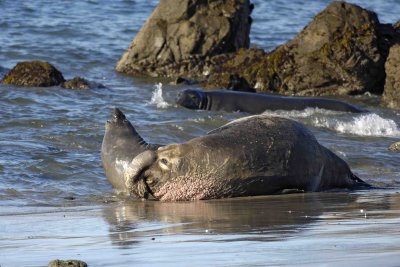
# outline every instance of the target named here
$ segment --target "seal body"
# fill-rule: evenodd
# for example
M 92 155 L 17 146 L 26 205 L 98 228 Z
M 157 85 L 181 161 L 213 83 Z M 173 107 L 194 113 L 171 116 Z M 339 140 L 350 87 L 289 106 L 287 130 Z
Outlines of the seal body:
M 106 122 L 105 129 L 105 133 L 103 139 L 101 152 L 102 164 L 108 180 L 117 192 L 128 192 L 124 176 L 128 170 L 128 168 L 134 158 L 139 154 L 147 150 L 156 150 L 160 145 L 149 144 L 137 133 L 135 129 L 120 110 L 116 108 L 112 113 L 112 120 Z
M 347 164 L 332 152 L 318 143 L 313 134 L 301 124 L 292 120 L 264 115 L 256 115 L 234 121 L 212 131 L 206 135 L 191 140 L 181 144 L 175 144 L 159 147 L 156 151 L 152 150 L 154 160 L 148 160 L 148 151 L 139 154 L 135 159 L 134 167 L 135 171 L 130 173 L 127 179 L 131 181 L 131 187 L 132 193 L 142 198 L 150 194 L 161 201 L 173 201 L 207 199 L 274 194 L 286 192 L 299 192 L 321 191 L 335 189 L 352 189 L 369 186 L 353 174 Z M 146 162 L 140 167 L 136 162 Z
M 239 111 L 254 114 L 259 114 L 267 110 L 303 110 L 307 108 L 317 108 L 345 112 L 351 112 L 358 113 L 366 111 L 355 106 L 344 102 L 333 99 L 325 98 L 295 97 L 280 96 L 263 94 L 232 91 L 225 90 L 205 91 L 194 89 L 188 89 L 183 91 L 178 95 L 177 104 L 190 109 L 198 109 L 214 111 Z

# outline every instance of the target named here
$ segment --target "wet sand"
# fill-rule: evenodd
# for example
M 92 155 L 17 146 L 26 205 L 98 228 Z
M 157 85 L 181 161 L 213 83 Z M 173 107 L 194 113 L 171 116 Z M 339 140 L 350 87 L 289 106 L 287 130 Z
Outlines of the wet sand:
M 373 191 L 329 193 L 314 193 L 174 203 L 165 203 L 153 201 L 137 201 L 123 200 L 95 206 L 61 207 L 46 207 L 38 208 L 27 214 L 24 210 L 3 209 L 0 213 L 0 263 L 1 267 L 12 266 L 44 266 L 53 259 L 79 259 L 85 261 L 91 266 L 278 266 L 286 265 L 311 266 L 398 266 L 400 262 L 400 192 L 393 190 L 373 190 Z

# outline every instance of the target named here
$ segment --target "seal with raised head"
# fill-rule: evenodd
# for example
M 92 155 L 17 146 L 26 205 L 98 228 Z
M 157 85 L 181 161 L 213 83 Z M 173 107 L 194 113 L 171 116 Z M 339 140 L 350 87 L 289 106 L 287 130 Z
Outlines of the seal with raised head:
M 293 97 L 253 93 L 224 90 L 203 91 L 195 89 L 188 89 L 179 93 L 176 103 L 184 107 L 191 109 L 197 109 L 215 111 L 235 111 L 246 112 L 252 114 L 259 114 L 267 110 L 303 110 L 307 108 L 317 108 L 336 111 L 359 113 L 367 111 L 345 102 L 333 99 L 325 98 L 303 97 Z
M 118 108 L 114 108 L 112 114 L 112 120 L 106 122 L 105 129 L 105 133 L 103 139 L 101 152 L 102 164 L 109 182 L 117 192 L 128 192 L 128 189 L 125 183 L 124 178 L 125 174 L 128 170 L 128 166 L 132 164 L 132 160 L 139 154 L 145 151 L 151 150 L 155 150 L 160 146 L 155 144 L 148 144 L 137 132 L 130 122 Z M 149 157 L 153 155 L 148 153 Z M 145 158 L 142 154 L 143 161 Z M 137 163 L 139 166 L 140 162 Z
M 236 120 L 212 131 L 203 136 L 195 138 L 184 143 L 161 146 L 156 150 L 152 149 L 145 150 L 132 159 L 112 180 L 119 178 L 128 191 L 140 198 L 146 198 L 150 196 L 163 201 L 176 201 L 262 195 L 289 192 L 321 191 L 335 189 L 353 189 L 369 186 L 353 174 L 347 164 L 332 152 L 318 143 L 313 134 L 301 124 L 292 120 L 264 115 L 256 115 Z M 112 142 L 118 142 L 118 136 L 107 141 L 109 147 L 119 150 Z M 110 162 L 117 162 L 114 158 L 119 152 L 112 153 L 108 152 Z M 111 174 L 110 168 L 118 168 L 118 166 L 107 165 Z M 136 131 L 131 131 L 132 135 L 137 136 Z

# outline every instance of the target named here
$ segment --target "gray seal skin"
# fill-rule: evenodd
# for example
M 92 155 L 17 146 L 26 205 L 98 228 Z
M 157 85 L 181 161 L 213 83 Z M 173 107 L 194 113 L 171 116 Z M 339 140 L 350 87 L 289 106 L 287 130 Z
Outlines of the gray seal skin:
M 102 144 L 101 154 L 102 160 L 102 164 L 108 180 L 116 191 L 122 193 L 124 192 L 129 193 L 129 189 L 124 179 L 126 173 L 130 171 L 129 166 L 137 155 L 148 150 L 155 150 L 160 146 L 155 144 L 149 144 L 137 133 L 135 129 L 120 110 L 116 108 L 112 113 L 112 120 L 106 122 L 105 128 L 105 132 Z M 148 153 L 148 157 L 153 155 Z
M 131 170 L 125 178 L 133 194 L 141 198 L 151 195 L 156 199 L 163 201 L 181 201 L 275 194 L 290 192 L 299 192 L 322 191 L 334 189 L 352 189 L 369 187 L 369 185 L 354 175 L 347 164 L 332 152 L 318 143 L 313 134 L 301 124 L 292 120 L 264 115 L 256 115 L 236 120 L 212 131 L 205 135 L 180 144 L 173 144 L 161 147 L 156 150 L 148 150 L 138 155 L 132 162 Z
M 337 111 L 359 113 L 367 111 L 347 103 L 333 99 L 323 98 L 299 97 L 292 97 L 271 95 L 255 93 L 250 93 L 224 90 L 204 91 L 193 89 L 188 89 L 179 93 L 176 103 L 184 107 L 191 109 L 198 109 L 214 111 L 235 111 L 246 112 L 252 114 L 259 114 L 267 110 L 303 110 L 307 108 L 317 108 Z

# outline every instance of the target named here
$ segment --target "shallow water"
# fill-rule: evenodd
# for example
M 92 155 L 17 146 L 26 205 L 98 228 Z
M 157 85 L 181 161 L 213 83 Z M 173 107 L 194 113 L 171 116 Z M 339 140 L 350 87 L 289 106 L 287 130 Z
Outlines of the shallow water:
M 110 118 L 112 107 L 120 107 L 147 141 L 164 144 L 188 140 L 246 114 L 186 110 L 173 104 L 177 93 L 189 86 L 173 86 L 163 83 L 161 92 L 155 85 L 158 81 L 128 77 L 114 72 L 114 65 L 157 3 L 153 1 L 19 1 L 2 0 L 0 4 L 0 67 L 11 68 L 19 61 L 37 59 L 51 61 L 68 79 L 78 75 L 106 85 L 108 89 L 75 91 L 58 88 L 23 88 L 0 85 L 0 266 L 42 266 L 56 258 L 76 258 L 84 260 L 93 266 L 163 265 L 174 266 L 228 266 L 315 265 L 394 266 L 400 261 L 398 224 L 400 220 L 399 192 L 400 188 L 400 154 L 388 151 L 387 146 L 400 139 L 400 112 L 380 107 L 378 96 L 362 96 L 342 99 L 371 110 L 369 114 L 350 114 L 311 109 L 298 112 L 268 112 L 304 122 L 322 143 L 345 159 L 357 175 L 380 189 L 357 192 L 322 193 L 179 203 L 146 202 L 120 199 L 114 196 L 101 167 L 100 150 L 105 121 Z M 269 50 L 291 38 L 307 24 L 329 1 L 261 1 L 255 1 L 254 20 L 251 35 L 252 45 Z M 399 19 L 400 5 L 396 0 L 386 1 L 374 0 L 369 2 L 353 1 L 376 11 L 383 22 L 393 22 Z
M 19 212 L 11 211 L 3 213 L 0 225 L 4 232 L 1 242 L 3 266 L 41 266 L 50 259 L 61 257 L 84 259 L 93 266 L 278 266 L 286 265 L 307 266 L 398 266 L 400 258 L 399 230 L 400 214 L 399 207 L 400 193 L 393 191 L 338 193 L 317 193 L 259 197 L 176 203 L 166 203 L 151 201 L 122 201 L 82 208 L 40 208 L 28 212 L 24 210 Z

